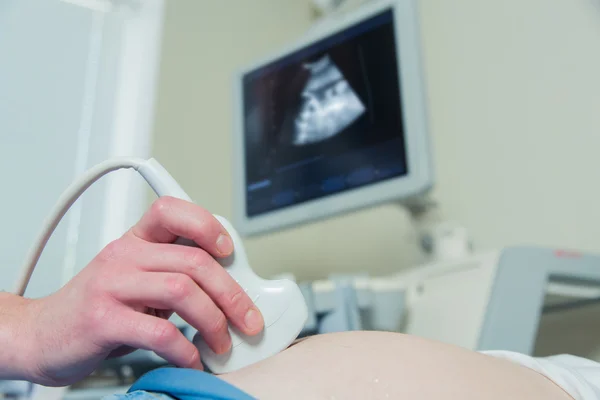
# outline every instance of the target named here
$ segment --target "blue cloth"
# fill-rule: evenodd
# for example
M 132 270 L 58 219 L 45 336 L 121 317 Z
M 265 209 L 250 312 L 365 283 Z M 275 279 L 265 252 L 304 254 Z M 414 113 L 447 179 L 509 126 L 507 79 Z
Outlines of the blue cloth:
M 157 393 L 152 393 L 144 391 L 135 391 L 133 392 L 128 392 L 127 394 L 119 395 L 113 395 L 103 398 L 103 400 L 177 400 L 172 397 L 163 394 Z
M 250 396 L 226 382 L 211 374 L 201 371 L 189 369 L 169 368 L 160 368 L 143 375 L 129 390 L 126 395 L 114 395 L 103 400 L 255 400 Z

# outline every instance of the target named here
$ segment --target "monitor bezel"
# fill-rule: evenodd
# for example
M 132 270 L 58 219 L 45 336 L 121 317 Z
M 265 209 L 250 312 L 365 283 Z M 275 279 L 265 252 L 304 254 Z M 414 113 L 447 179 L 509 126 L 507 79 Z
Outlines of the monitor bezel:
M 428 128 L 428 114 L 426 100 L 426 88 L 422 63 L 419 16 L 416 0 L 382 0 L 365 5 L 351 13 L 311 32 L 296 43 L 237 71 L 234 78 L 234 125 L 232 141 L 233 147 L 233 222 L 241 236 L 250 236 L 288 228 L 364 208 L 395 201 L 410 201 L 426 194 L 433 186 L 433 170 Z M 243 77 L 247 74 L 323 39 L 347 29 L 388 9 L 392 10 L 396 38 L 399 75 L 401 89 L 402 113 L 405 129 L 404 136 L 408 171 L 405 175 L 324 197 L 266 212 L 260 215 L 247 217 L 247 189 L 245 165 L 245 143 L 243 97 Z

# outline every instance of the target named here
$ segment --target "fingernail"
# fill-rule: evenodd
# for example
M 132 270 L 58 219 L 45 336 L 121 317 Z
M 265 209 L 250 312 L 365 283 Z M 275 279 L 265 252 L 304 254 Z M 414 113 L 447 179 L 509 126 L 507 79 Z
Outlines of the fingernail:
M 252 331 L 257 331 L 262 329 L 263 324 L 263 320 L 262 316 L 259 311 L 255 308 L 250 308 L 247 312 L 245 316 L 245 321 L 246 327 Z
M 225 255 L 229 255 L 233 250 L 233 243 L 231 239 L 228 235 L 222 234 L 218 237 L 216 244 L 218 250 L 221 254 Z
M 203 369 L 203 365 L 198 352 L 195 352 L 193 356 L 192 357 L 192 361 L 190 367 L 192 369 L 204 370 Z
M 227 353 L 230 349 L 232 345 L 231 337 L 228 335 L 226 340 L 221 347 L 221 348 L 218 354 L 223 354 Z

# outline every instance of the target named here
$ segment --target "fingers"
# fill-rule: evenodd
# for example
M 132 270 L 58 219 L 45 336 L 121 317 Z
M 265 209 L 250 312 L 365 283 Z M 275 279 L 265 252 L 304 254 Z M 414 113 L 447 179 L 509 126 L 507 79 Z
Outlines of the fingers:
M 223 312 L 229 321 L 242 332 L 248 335 L 255 335 L 263 329 L 264 323 L 261 313 L 255 306 L 253 301 L 242 288 L 215 259 L 201 249 L 193 247 L 174 246 L 167 244 L 151 244 L 137 253 L 136 258 L 136 263 L 142 271 L 177 273 L 187 275 L 210 297 Z
M 217 354 L 221 354 L 229 350 L 231 346 L 231 338 L 229 334 L 226 317 L 203 290 L 186 274 L 159 272 L 139 272 L 132 274 L 124 275 L 109 286 L 109 290 L 114 298 L 126 304 L 137 304 L 147 307 L 165 310 L 173 310 L 187 322 L 197 329 L 212 350 Z
M 148 242 L 161 243 L 171 243 L 179 237 L 190 239 L 215 257 L 225 257 L 230 255 L 233 250 L 232 240 L 228 233 L 213 215 L 198 205 L 179 199 L 165 196 L 155 201 L 149 211 L 145 213 L 141 219 L 131 230 L 134 235 Z
M 176 326 L 169 321 L 133 311 L 129 309 L 125 309 L 121 318 L 122 323 L 114 332 L 114 336 L 110 339 L 116 344 L 129 346 L 137 349 L 141 349 L 153 351 L 169 363 L 182 368 L 187 368 L 202 369 L 202 366 L 199 353 L 197 349 L 179 330 Z

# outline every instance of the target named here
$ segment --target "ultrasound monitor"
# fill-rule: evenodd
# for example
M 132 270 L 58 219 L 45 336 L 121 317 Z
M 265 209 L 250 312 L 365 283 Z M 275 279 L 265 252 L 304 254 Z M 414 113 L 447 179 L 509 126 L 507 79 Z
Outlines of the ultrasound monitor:
M 393 201 L 409 201 L 426 193 L 432 185 L 433 180 L 428 138 L 425 93 L 420 55 L 418 14 L 414 0 L 376 1 L 312 34 L 296 44 L 239 72 L 235 81 L 236 123 L 233 136 L 234 152 L 234 219 L 237 229 L 244 235 L 259 234 L 321 219 L 360 208 Z

